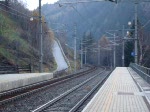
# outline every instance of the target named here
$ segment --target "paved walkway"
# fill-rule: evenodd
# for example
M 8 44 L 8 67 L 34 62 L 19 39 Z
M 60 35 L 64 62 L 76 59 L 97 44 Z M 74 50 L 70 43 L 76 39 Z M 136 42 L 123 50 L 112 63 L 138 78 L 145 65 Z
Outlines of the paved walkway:
M 148 102 L 146 99 L 145 95 L 141 90 L 139 86 L 135 82 L 130 74 L 130 73 L 126 67 L 117 67 L 112 73 L 108 79 L 104 84 L 102 87 L 94 97 L 88 104 L 84 109 L 82 112 L 150 112 L 150 107 Z

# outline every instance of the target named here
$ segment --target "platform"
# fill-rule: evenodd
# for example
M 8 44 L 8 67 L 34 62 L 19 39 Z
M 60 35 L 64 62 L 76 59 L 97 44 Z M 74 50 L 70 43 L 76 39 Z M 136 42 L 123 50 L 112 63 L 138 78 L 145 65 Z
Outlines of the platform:
M 149 99 L 150 94 L 149 89 L 150 91 L 150 85 L 146 83 L 143 79 L 130 68 L 122 67 L 117 67 L 111 74 L 110 76 L 104 84 L 96 94 L 87 105 L 83 110 L 82 112 L 150 112 L 150 108 Z
M 53 73 L 27 73 L 25 74 L 8 74 L 0 75 L 0 92 L 1 92 L 12 89 L 24 86 L 38 82 L 46 80 L 53 78 Z

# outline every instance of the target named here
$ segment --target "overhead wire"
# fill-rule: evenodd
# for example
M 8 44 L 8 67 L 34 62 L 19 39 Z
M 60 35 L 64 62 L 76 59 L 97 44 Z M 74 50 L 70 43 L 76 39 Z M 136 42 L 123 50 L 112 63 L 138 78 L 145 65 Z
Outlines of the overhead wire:
M 76 8 L 72 5 L 71 7 L 76 11 L 83 20 L 87 20 L 86 19 L 77 9 L 78 8 Z M 87 21 L 89 23 L 90 27 L 91 25 L 92 24 Z M 67 1 L 68 1 L 69 0 L 67 0 Z M 77 4 L 76 3 L 76 5 L 77 5 Z
M 4 6 L 18 13 L 16 14 L 13 12 L 7 11 L 7 10 L 0 7 L 0 10 L 10 13 L 17 16 L 29 18 L 32 17 L 28 15 L 18 11 L 18 10 L 15 9 L 9 6 L 5 5 L 1 3 L 0 4 L 0 5 Z M 19 14 L 21 15 L 18 15 Z
M 22 16 L 12 12 L 8 11 L 4 9 L 0 8 L 0 10 L 4 11 L 5 12 L 9 13 L 13 15 L 15 15 L 19 17 L 29 18 L 26 16 Z
M 85 4 L 83 4 L 83 6 L 86 12 L 89 14 L 89 12 Z M 93 25 L 94 27 L 94 24 L 92 24 L 91 27 L 91 29 Z M 91 24 L 91 23 L 90 22 L 90 24 Z

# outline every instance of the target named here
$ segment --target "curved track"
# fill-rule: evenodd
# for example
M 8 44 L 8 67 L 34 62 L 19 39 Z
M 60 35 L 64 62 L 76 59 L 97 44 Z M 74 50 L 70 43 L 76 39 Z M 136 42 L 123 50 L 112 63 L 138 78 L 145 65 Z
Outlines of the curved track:
M 31 89 L 31 91 L 21 94 L 16 93 L 18 94 L 18 95 L 14 97 L 10 98 L 11 94 L 10 96 L 8 95 L 12 92 L 7 93 L 9 99 L 7 100 L 7 99 L 3 102 L 2 103 L 0 107 L 0 111 L 3 112 L 17 112 L 15 111 L 22 112 L 29 112 L 34 109 L 43 104 L 57 97 L 62 93 L 63 93 L 67 91 L 73 87 L 74 87 L 78 84 L 81 83 L 91 76 L 92 73 L 96 73 L 99 71 L 95 68 L 92 68 L 92 69 L 80 73 L 74 74 L 59 78 L 48 81 L 49 83 L 46 84 L 46 85 L 39 88 Z M 2 94 L 3 95 L 5 96 L 6 95 Z M 16 94 L 15 91 L 14 93 Z M 6 98 L 8 97 L 4 97 Z M 21 105 L 21 109 L 20 107 Z
M 106 69 L 102 71 L 100 71 L 97 73 L 92 73 L 92 77 L 90 77 L 83 82 L 79 84 L 67 91 L 55 98 L 56 99 L 51 100 L 44 104 L 40 106 L 36 109 L 31 112 L 54 112 L 52 111 L 59 112 L 76 112 L 80 106 L 82 106 L 85 100 L 89 98 L 90 95 L 94 92 L 95 92 L 96 89 L 103 84 L 103 83 L 109 75 L 110 72 L 106 72 Z
M 19 98 L 21 98 L 30 94 L 34 94 L 33 93 L 41 90 L 53 85 L 54 84 L 62 83 L 63 82 L 69 80 L 73 78 L 76 78 L 80 76 L 80 75 L 84 75 L 91 72 L 95 70 L 97 68 L 93 68 L 89 69 L 89 70 L 78 73 L 75 76 L 74 74 L 72 75 L 67 76 L 59 78 L 55 78 L 51 80 L 48 80 L 40 82 L 26 86 L 22 87 L 7 91 L 0 93 L 0 105 L 7 104 L 5 103 L 11 102 L 18 99 Z

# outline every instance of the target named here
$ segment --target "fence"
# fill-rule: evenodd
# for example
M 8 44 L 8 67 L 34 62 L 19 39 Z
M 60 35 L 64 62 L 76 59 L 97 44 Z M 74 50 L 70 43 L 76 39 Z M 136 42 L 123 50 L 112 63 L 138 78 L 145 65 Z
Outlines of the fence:
M 134 63 L 132 63 L 131 62 L 130 67 L 134 70 L 144 79 L 149 83 L 150 83 L 150 68 L 144 67 Z
M 15 65 L 17 66 L 13 65 L 15 66 L 0 66 L 0 74 L 7 74 L 20 73 L 27 72 L 31 73 L 31 69 L 32 71 L 31 66 L 29 63 L 29 65 L 21 66 Z

